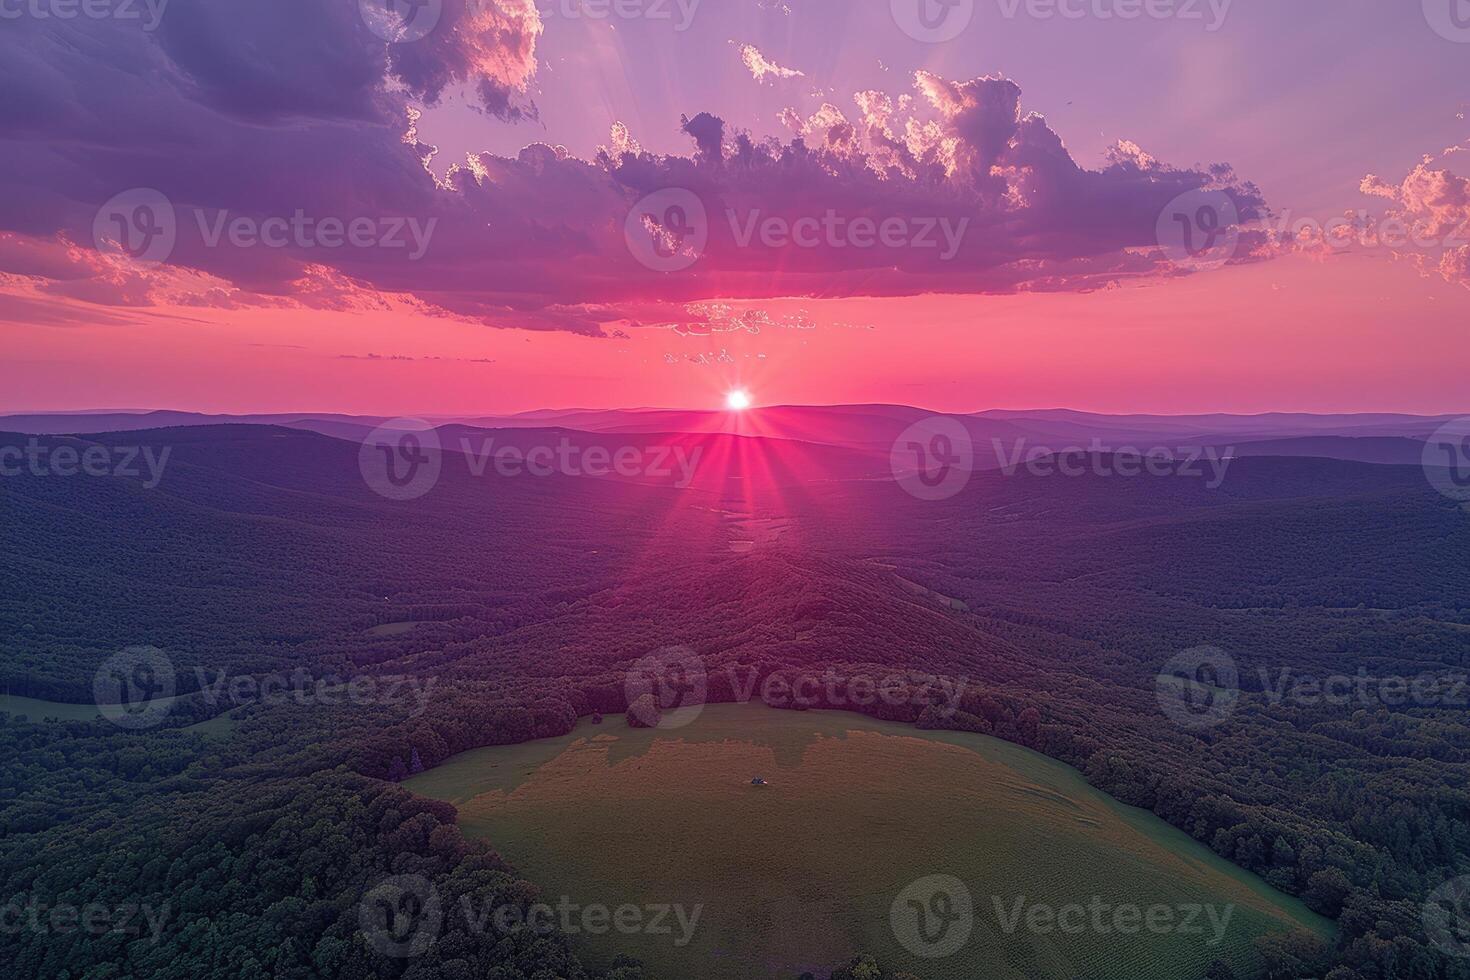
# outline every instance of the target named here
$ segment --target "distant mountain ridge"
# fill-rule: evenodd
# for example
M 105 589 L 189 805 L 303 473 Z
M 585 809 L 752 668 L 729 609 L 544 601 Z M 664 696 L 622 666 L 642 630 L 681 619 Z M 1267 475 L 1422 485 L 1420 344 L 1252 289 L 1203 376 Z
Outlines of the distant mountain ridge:
M 905 405 L 858 404 L 822 406 L 769 406 L 741 412 L 647 408 L 625 409 L 544 409 L 504 415 L 425 417 L 431 425 L 508 433 L 517 430 L 581 432 L 637 445 L 675 440 L 682 436 L 722 435 L 782 444 L 786 452 L 801 444 L 808 455 L 827 447 L 847 453 L 836 469 L 840 476 L 856 476 L 879 464 L 910 427 L 939 415 L 954 421 L 970 435 L 977 469 L 990 468 L 1025 451 L 1175 452 L 1209 447 L 1222 455 L 1307 457 L 1402 465 L 1418 464 L 1424 440 L 1456 416 L 1423 416 L 1389 413 L 1317 414 L 1300 413 L 1163 415 L 1108 415 L 1064 409 L 990 410 L 972 413 L 940 413 Z M 237 415 L 160 410 L 34 413 L 0 416 L 0 431 L 28 434 L 70 434 L 152 430 L 183 426 L 270 425 L 309 431 L 349 441 L 361 441 L 390 417 L 321 412 L 241 414 Z

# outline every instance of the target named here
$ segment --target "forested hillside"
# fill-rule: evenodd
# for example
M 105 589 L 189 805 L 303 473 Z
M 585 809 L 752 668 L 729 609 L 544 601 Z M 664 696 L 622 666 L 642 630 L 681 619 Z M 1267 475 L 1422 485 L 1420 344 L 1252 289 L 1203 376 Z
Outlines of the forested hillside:
M 1470 867 L 1470 720 L 1445 687 L 1436 701 L 1280 697 L 1291 678 L 1334 674 L 1450 678 L 1470 667 L 1470 515 L 1429 488 L 1417 468 L 1297 458 L 1238 459 L 1218 489 L 1193 476 L 1054 478 L 984 473 L 949 501 L 916 501 L 890 481 L 855 479 L 793 484 L 711 479 L 683 488 L 614 480 L 481 476 L 448 456 L 440 483 L 422 499 L 392 503 L 363 485 L 354 444 L 274 426 L 230 426 L 129 433 L 129 439 L 172 448 L 167 480 L 151 490 L 125 479 L 8 478 L 0 483 L 0 623 L 9 647 L 0 674 L 8 694 L 87 703 L 98 667 L 123 648 L 157 647 L 174 667 L 179 698 L 156 728 L 133 733 L 100 723 L 4 719 L 0 867 L 7 896 L 44 892 L 72 901 L 172 901 L 165 944 L 0 935 L 35 975 L 115 977 L 584 977 L 558 936 L 457 936 L 410 963 L 377 956 L 361 942 L 355 903 L 383 875 L 422 874 L 450 897 L 481 890 L 498 902 L 528 899 L 533 886 L 457 834 L 451 808 L 412 799 L 391 781 L 474 747 L 567 732 L 581 715 L 627 709 L 627 672 L 654 650 L 688 647 L 708 674 L 711 701 L 748 696 L 772 675 L 900 676 L 913 696 L 871 706 L 809 702 L 1015 740 L 1080 768 L 1097 787 L 1155 813 L 1341 924 L 1337 950 L 1270 949 L 1271 977 L 1352 980 L 1464 978 L 1470 970 L 1428 944 L 1419 915 L 1426 894 Z M 1180 727 L 1161 710 L 1156 675 L 1179 652 L 1204 645 L 1227 652 L 1239 669 L 1239 702 L 1210 728 Z M 413 680 L 421 700 L 222 698 L 213 681 L 301 670 L 332 687 L 345 679 Z M 933 678 L 964 682 L 953 712 L 932 703 Z M 227 736 L 183 729 L 228 711 L 234 728 Z M 739 443 L 711 441 L 709 460 L 739 453 Z

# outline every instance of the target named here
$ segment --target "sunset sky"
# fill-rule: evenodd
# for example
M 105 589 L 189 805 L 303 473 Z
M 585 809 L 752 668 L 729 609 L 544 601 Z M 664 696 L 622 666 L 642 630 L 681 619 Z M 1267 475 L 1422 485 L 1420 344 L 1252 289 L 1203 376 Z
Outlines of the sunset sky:
M 23 17 L 0 22 L 0 148 L 8 192 L 0 198 L 0 323 L 8 364 L 0 411 L 112 408 L 446 414 L 574 406 L 717 407 L 734 386 L 763 403 L 900 402 L 947 410 L 1061 406 L 1100 411 L 1470 411 L 1470 29 L 1458 31 L 1447 0 L 1155 1 L 1173 16 L 1120 18 L 1131 0 L 1068 0 L 1071 17 L 1038 0 L 965 0 L 949 15 L 970 17 L 952 40 L 914 39 L 916 0 L 541 0 L 425 0 L 438 20 L 397 26 L 369 0 L 171 0 L 156 19 Z M 1182 263 L 1167 231 L 1177 201 L 1226 200 L 1240 219 L 1219 262 Z M 705 209 L 698 247 L 681 238 L 670 264 L 643 261 L 662 233 L 641 203 L 674 189 Z M 251 239 L 250 229 L 283 228 L 295 218 L 362 225 L 364 241 L 337 245 L 298 229 L 278 248 Z M 741 235 L 770 221 L 786 228 L 831 214 L 843 229 L 802 244 Z M 166 248 L 128 252 L 109 236 L 129 220 Z M 898 241 L 864 244 L 856 220 L 891 224 Z M 1352 212 L 1356 227 L 1331 242 L 1320 231 Z

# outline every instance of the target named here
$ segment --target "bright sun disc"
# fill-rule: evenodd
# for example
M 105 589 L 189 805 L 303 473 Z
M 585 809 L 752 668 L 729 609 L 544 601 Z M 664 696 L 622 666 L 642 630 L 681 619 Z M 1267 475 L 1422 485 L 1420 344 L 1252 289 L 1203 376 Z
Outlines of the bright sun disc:
M 727 408 L 733 411 L 741 411 L 747 409 L 751 406 L 751 399 L 749 393 L 744 390 L 738 389 L 729 392 L 726 397 L 726 404 Z

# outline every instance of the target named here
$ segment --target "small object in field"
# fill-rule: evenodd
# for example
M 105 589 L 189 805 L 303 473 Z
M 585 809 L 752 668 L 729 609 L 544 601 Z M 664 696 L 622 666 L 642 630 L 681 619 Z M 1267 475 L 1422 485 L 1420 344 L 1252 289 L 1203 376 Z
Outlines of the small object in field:
M 759 776 L 757 776 L 751 779 L 751 785 L 756 786 L 764 786 L 768 785 L 766 779 Z

